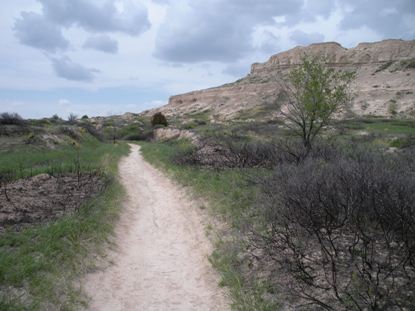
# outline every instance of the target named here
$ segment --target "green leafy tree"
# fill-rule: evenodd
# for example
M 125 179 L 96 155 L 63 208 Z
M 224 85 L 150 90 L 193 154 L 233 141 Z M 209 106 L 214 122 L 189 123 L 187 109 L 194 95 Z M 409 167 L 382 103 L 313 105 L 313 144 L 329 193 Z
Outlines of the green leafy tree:
M 166 117 L 160 112 L 158 112 L 154 114 L 151 120 L 151 123 L 153 127 L 157 126 L 158 125 L 168 126 L 168 123 Z
M 398 113 L 398 104 L 397 106 L 396 101 L 392 100 L 391 99 L 388 109 L 389 112 L 392 116 L 396 116 Z
M 335 114 L 343 110 L 351 100 L 350 85 L 355 76 L 355 72 L 336 70 L 327 66 L 323 58 L 304 56 L 300 65 L 291 71 L 289 78 L 289 84 L 285 87 L 288 99 L 287 108 L 282 113 L 286 119 L 286 125 L 293 133 L 301 138 L 306 149 L 310 151 L 313 142 L 323 128 L 329 124 Z

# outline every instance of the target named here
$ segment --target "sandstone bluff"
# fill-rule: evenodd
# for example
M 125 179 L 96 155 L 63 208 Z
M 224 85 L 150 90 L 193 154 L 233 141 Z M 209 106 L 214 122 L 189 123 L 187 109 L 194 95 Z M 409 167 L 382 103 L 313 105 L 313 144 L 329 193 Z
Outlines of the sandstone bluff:
M 300 46 L 273 56 L 265 63 L 256 63 L 252 65 L 250 74 L 236 82 L 217 87 L 170 97 L 168 105 L 148 112 L 160 111 L 170 116 L 180 116 L 199 112 L 208 111 L 212 119 L 231 119 L 246 111 L 265 106 L 279 107 L 284 104 L 281 98 L 282 90 L 281 81 L 294 66 L 298 65 L 303 55 L 324 56 L 327 60 L 328 65 L 337 69 L 356 71 L 356 79 L 353 85 L 354 98 L 349 113 L 361 115 L 389 116 L 393 113 L 408 116 L 415 116 L 415 40 L 408 41 L 391 39 L 373 43 L 360 43 L 356 47 L 348 49 L 335 42 L 319 43 L 304 47 Z

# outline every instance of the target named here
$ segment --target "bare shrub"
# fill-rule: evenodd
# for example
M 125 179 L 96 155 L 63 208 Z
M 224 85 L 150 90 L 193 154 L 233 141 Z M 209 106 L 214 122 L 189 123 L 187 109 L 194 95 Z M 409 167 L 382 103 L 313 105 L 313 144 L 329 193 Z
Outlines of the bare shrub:
M 191 147 L 184 149 L 180 150 L 173 155 L 172 160 L 175 163 L 181 165 L 186 165 L 201 166 L 203 162 L 204 152 L 202 152 L 203 148 L 201 146 L 197 147 L 195 146 L 191 146 Z
M 51 118 L 51 120 L 55 121 L 56 122 L 63 120 L 59 117 L 59 115 L 58 114 L 54 114 Z
M 263 167 L 272 168 L 276 164 L 278 157 L 276 147 L 275 149 L 273 145 L 261 142 L 249 142 L 235 143 L 231 141 L 226 143 L 226 148 L 224 149 L 223 156 L 225 160 L 224 162 L 225 166 L 230 167 L 246 168 L 251 167 Z
M 71 124 L 75 124 L 77 122 L 78 118 L 78 116 L 76 114 L 72 113 L 70 113 L 68 117 L 68 123 Z
M 240 137 L 236 135 L 230 135 L 226 136 L 221 136 L 205 138 L 198 141 L 198 145 L 193 148 L 185 150 L 175 156 L 175 162 L 179 164 L 184 164 L 204 166 L 216 168 L 242 168 L 263 167 L 272 168 L 275 164 L 277 160 L 276 148 L 271 144 L 263 142 L 253 141 L 247 141 L 244 137 Z
M 179 164 L 185 164 L 211 167 L 220 169 L 223 168 L 272 168 L 281 163 L 299 163 L 305 160 L 307 157 L 329 159 L 335 156 L 338 151 L 331 145 L 327 143 L 322 143 L 316 144 L 312 150 L 307 149 L 300 140 L 281 140 L 272 142 L 254 141 L 248 141 L 245 137 L 241 137 L 236 135 L 227 135 L 229 136 L 212 137 L 203 139 L 198 142 L 198 146 L 181 152 L 175 156 L 175 162 Z
M 272 177 L 264 180 L 262 184 L 262 194 L 258 204 L 264 220 L 264 231 L 255 231 L 255 241 L 273 263 L 280 276 L 278 281 L 274 280 L 304 302 L 328 310 L 413 310 L 415 303 L 415 177 L 414 166 L 410 166 L 398 158 L 382 156 L 368 152 L 360 152 L 347 156 L 341 156 L 334 152 L 327 158 L 316 156 L 307 158 L 299 163 L 285 163 L 277 167 Z

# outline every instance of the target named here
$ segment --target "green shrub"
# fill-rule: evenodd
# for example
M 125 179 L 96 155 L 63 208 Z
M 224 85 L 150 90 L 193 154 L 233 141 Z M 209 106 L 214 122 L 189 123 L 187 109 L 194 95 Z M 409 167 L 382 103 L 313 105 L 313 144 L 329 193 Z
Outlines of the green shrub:
M 389 104 L 388 111 L 391 115 L 396 116 L 398 112 L 397 111 L 397 107 L 398 109 L 396 102 L 391 100 Z
M 193 122 L 189 122 L 191 123 L 187 123 L 183 124 L 182 128 L 184 129 L 191 130 L 189 129 L 194 129 L 197 125 Z
M 390 147 L 399 148 L 404 148 L 409 147 L 415 144 L 415 138 L 413 137 L 409 137 L 407 138 L 399 138 L 393 139 L 390 143 Z
M 26 144 L 33 144 L 31 143 L 35 142 L 36 138 L 37 138 L 35 134 L 32 132 L 30 133 L 26 136 L 25 140 L 24 140 Z
M 415 68 L 415 58 L 413 58 L 411 59 L 405 60 L 401 62 L 405 69 L 408 68 L 413 68 L 411 69 Z
M 166 117 L 160 112 L 158 112 L 154 114 L 151 120 L 151 123 L 154 128 L 157 125 L 161 125 L 168 126 L 168 123 Z
M 140 134 L 130 134 L 125 136 L 124 135 L 123 140 L 132 141 L 138 141 L 142 140 L 142 135 Z
M 121 137 L 126 137 L 126 136 L 139 134 L 143 129 L 137 124 L 130 124 L 119 128 L 118 132 L 118 136 Z
M 157 124 L 153 126 L 153 129 L 165 128 L 167 126 L 163 124 Z
M 383 71 L 390 67 L 394 62 L 393 61 L 389 61 L 384 63 L 374 72 L 377 73 Z
M 125 135 L 123 138 L 123 140 L 132 141 L 151 141 L 153 137 L 153 131 L 151 130 L 144 130 L 143 132 Z

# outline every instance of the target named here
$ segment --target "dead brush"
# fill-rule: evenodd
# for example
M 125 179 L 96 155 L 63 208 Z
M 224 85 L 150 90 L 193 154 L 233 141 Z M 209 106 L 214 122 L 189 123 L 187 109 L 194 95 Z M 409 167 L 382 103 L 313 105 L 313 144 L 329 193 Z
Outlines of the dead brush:
M 327 159 L 320 157 L 309 157 L 299 164 L 285 163 L 277 167 L 272 177 L 263 179 L 260 199 L 255 208 L 260 211 L 265 231 L 253 230 L 252 245 L 263 250 L 268 261 L 272 262 L 279 279 L 271 281 L 287 289 L 290 294 L 300 299 L 300 303 L 310 304 L 325 310 L 412 310 L 414 306 L 415 276 L 415 171 L 399 157 L 378 155 L 371 152 L 356 150 L 348 155 L 338 154 Z

